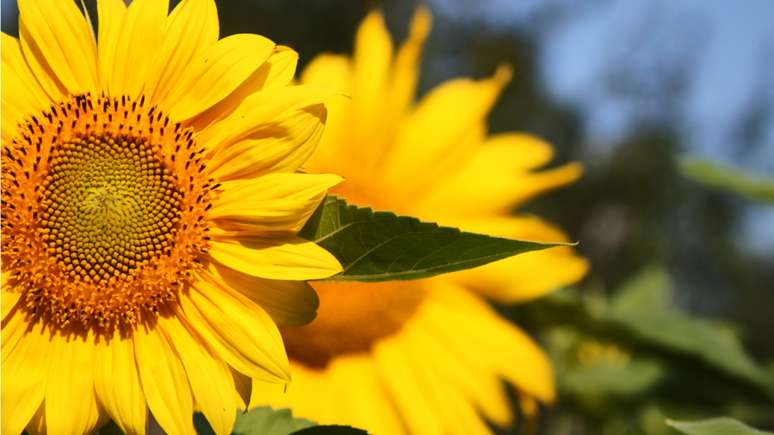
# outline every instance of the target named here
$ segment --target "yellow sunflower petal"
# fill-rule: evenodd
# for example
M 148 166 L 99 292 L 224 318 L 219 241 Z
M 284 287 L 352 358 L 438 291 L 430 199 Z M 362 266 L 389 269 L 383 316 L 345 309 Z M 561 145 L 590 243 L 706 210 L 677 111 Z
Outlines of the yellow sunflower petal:
M 0 405 L 3 417 L 0 422 L 3 434 L 19 434 L 26 426 L 41 404 L 44 398 L 48 373 L 48 366 L 52 357 L 48 340 L 44 334 L 40 325 L 36 325 L 32 330 L 28 332 L 10 352 L 3 348 L 3 361 L 1 367 L 2 382 L 0 384 Z
M 74 2 L 51 0 L 19 0 L 20 36 L 25 57 L 35 75 L 52 97 L 57 94 L 47 82 L 55 83 L 60 90 L 66 90 L 73 94 L 97 91 L 98 82 L 96 46 L 91 27 Z
M 511 165 L 506 153 L 501 153 L 497 150 L 489 150 L 482 148 L 480 152 L 475 153 L 466 165 L 462 166 L 456 173 L 450 173 L 443 179 L 435 177 L 434 187 L 422 203 L 421 207 L 429 212 L 440 209 L 449 214 L 459 213 L 472 215 L 507 211 L 546 191 L 568 184 L 578 179 L 582 173 L 582 166 L 574 162 L 555 168 L 533 172 L 524 172 Z M 469 207 L 472 200 L 476 201 L 476 207 Z
M 278 325 L 283 326 L 301 325 L 308 323 L 314 319 L 319 305 L 319 298 L 314 289 L 307 283 L 303 281 L 292 281 L 268 280 L 254 277 L 220 265 L 213 270 L 222 281 L 223 285 L 238 291 L 266 310 L 266 311 Z
M 432 404 L 415 377 L 420 375 L 415 373 L 410 362 L 406 360 L 405 354 L 394 341 L 383 341 L 375 345 L 373 355 L 379 374 L 411 432 L 421 434 L 444 434 L 442 424 L 435 415 Z
M 98 0 L 97 4 L 98 22 L 98 67 L 101 89 L 108 92 L 111 88 L 111 80 L 113 72 L 114 64 L 118 55 L 116 49 L 122 30 L 122 26 L 127 7 L 123 0 Z
M 588 269 L 588 262 L 584 259 L 573 254 L 572 250 L 568 248 L 555 248 L 548 250 L 528 253 L 489 264 L 470 272 L 464 271 L 453 278 L 457 281 L 481 294 L 505 303 L 520 303 L 535 299 L 569 284 L 579 281 L 586 273 Z
M 289 114 L 301 111 L 307 111 L 310 106 L 319 106 L 334 94 L 329 90 L 313 86 L 302 85 L 270 89 L 249 96 L 227 117 L 210 125 L 199 132 L 198 139 L 213 155 L 213 168 L 217 168 L 220 153 L 233 144 L 245 139 L 249 139 L 251 134 L 264 131 L 274 123 L 277 118 L 286 119 Z M 291 149 L 285 152 L 289 153 L 294 150 Z
M 421 346 L 421 342 L 417 342 L 412 334 L 406 333 L 400 343 L 401 348 L 416 374 L 415 378 L 419 387 L 429 398 L 428 402 L 433 410 L 434 414 L 444 427 L 445 432 L 459 435 L 476 434 L 488 435 L 490 431 L 474 408 L 474 404 L 464 396 L 463 392 L 448 383 L 439 373 L 437 368 L 429 364 L 426 356 L 426 352 Z
M 528 301 L 544 295 L 561 287 L 579 281 L 588 270 L 588 262 L 575 254 L 571 248 L 559 247 L 546 250 L 531 252 L 492 263 L 476 268 L 457 272 L 446 277 L 463 285 L 467 288 L 502 302 L 513 303 Z M 568 242 L 568 238 L 562 231 L 539 218 L 530 216 L 504 216 L 500 217 L 465 218 L 451 218 L 446 220 L 451 224 L 472 232 L 483 232 L 509 238 L 550 242 Z
M 259 233 L 274 232 L 284 232 L 297 233 L 303 226 L 325 196 L 329 188 L 341 182 L 341 176 L 326 174 L 274 173 L 253 179 L 229 181 L 222 183 L 223 192 L 213 204 L 209 217 L 222 228 L 228 230 L 241 230 Z
M 401 125 L 393 150 L 388 155 L 385 164 L 385 174 L 392 180 L 404 180 L 425 174 L 428 168 L 435 167 L 451 157 L 468 151 L 460 148 L 471 144 L 464 139 L 483 122 L 504 85 L 510 80 L 511 73 L 509 68 L 501 67 L 492 78 L 478 81 L 459 79 L 447 82 L 430 91 Z
M 191 386 L 196 407 L 202 411 L 216 434 L 221 435 L 229 434 L 236 417 L 237 404 L 233 379 L 229 368 L 221 359 L 210 354 L 204 345 L 196 340 L 176 318 L 162 318 L 158 319 L 161 328 L 165 334 L 168 342 L 174 346 L 181 360 Z
M 214 157 L 211 175 L 218 180 L 225 180 L 256 177 L 267 173 L 276 172 L 295 171 L 303 165 L 316 149 L 324 130 L 326 119 L 326 107 L 320 104 L 301 110 L 286 112 L 265 125 L 263 129 L 254 132 L 248 137 L 227 147 Z
M 8 144 L 16 131 L 16 125 L 25 118 L 45 108 L 51 104 L 51 100 L 40 86 L 28 67 L 22 53 L 18 39 L 2 33 L 0 54 L 2 58 L 2 78 L 0 82 L 2 97 L 2 117 L 4 142 Z
M 511 171 L 518 169 L 526 170 L 536 168 L 548 164 L 555 154 L 551 145 L 538 137 L 528 134 L 511 132 L 491 135 L 484 144 L 476 159 L 480 159 L 484 163 L 488 163 L 497 168 L 507 165 Z
M 115 50 L 112 55 L 112 70 L 108 84 L 111 95 L 125 95 L 134 98 L 140 94 L 147 82 L 147 78 L 152 73 L 155 59 L 154 55 L 162 44 L 166 26 L 167 13 L 169 9 L 169 0 L 134 0 L 129 5 L 124 15 L 115 45 Z M 114 6 L 110 16 L 114 17 L 118 15 Z M 114 32 L 115 28 L 109 31 Z
M 353 103 L 357 116 L 357 120 L 352 127 L 362 134 L 372 134 L 382 120 L 380 111 L 373 108 L 381 107 L 388 98 L 387 94 L 388 90 L 387 86 L 393 49 L 392 41 L 385 25 L 383 16 L 380 12 L 372 11 L 362 22 L 358 29 L 355 40 L 355 53 L 352 64 L 353 68 L 353 94 L 358 97 Z
M 266 63 L 262 66 L 260 71 L 265 72 L 262 86 L 258 89 L 269 89 L 281 86 L 286 86 L 290 84 L 295 75 L 298 59 L 298 53 L 290 47 L 280 45 L 275 48 L 275 52 L 269 58 Z
M 196 289 L 192 290 L 189 296 L 181 298 L 182 315 L 190 331 L 196 331 L 217 354 L 238 371 L 252 378 L 257 378 L 274 383 L 285 383 L 290 380 L 289 365 L 277 326 L 261 307 L 245 298 L 239 300 L 228 295 L 218 286 L 203 280 L 196 284 Z
M 1 275 L 3 279 L 3 290 L 0 294 L 0 307 L 2 314 L 2 319 L 4 322 L 6 318 L 11 312 L 15 307 L 21 297 L 21 294 L 16 292 L 8 291 L 4 288 L 6 284 L 5 280 L 7 273 Z
M 45 404 L 45 420 L 46 428 L 49 433 L 78 435 L 92 432 L 98 423 L 100 414 L 93 387 L 94 383 L 92 363 L 94 359 L 93 337 L 85 339 L 79 337 L 67 338 L 56 335 L 51 339 L 50 350 L 47 356 L 51 361 L 46 385 Z M 77 406 L 72 405 L 77 401 Z
M 188 70 L 195 59 L 217 42 L 219 33 L 219 25 L 216 6 L 214 0 L 184 0 L 177 5 L 167 19 L 166 33 L 162 44 L 156 53 L 157 61 L 153 71 L 149 74 L 145 92 L 153 97 L 153 101 L 163 101 L 171 90 L 177 85 L 179 80 Z
M 439 382 L 448 384 L 465 395 L 466 399 L 472 402 L 481 410 L 488 420 L 501 426 L 508 426 L 512 421 L 512 414 L 503 384 L 496 374 L 467 364 L 465 358 L 458 354 L 469 352 L 467 350 L 440 340 L 424 328 L 421 321 L 413 321 L 405 327 L 417 351 L 421 349 L 426 359 L 436 370 L 440 378 Z M 472 373 L 479 373 L 474 377 L 469 375 Z M 418 316 L 424 313 L 420 312 Z
M 325 53 L 315 57 L 303 71 L 302 76 L 302 83 L 309 84 L 329 88 L 341 93 L 346 94 L 351 93 L 351 87 L 352 73 L 350 60 L 345 56 Z
M 288 47 L 277 45 L 272 54 L 254 73 L 226 97 L 208 109 L 192 118 L 189 123 L 197 129 L 202 129 L 209 125 L 226 117 L 234 111 L 247 97 L 263 90 L 286 86 L 290 84 L 294 76 L 298 59 L 298 53 Z
M 28 332 L 29 324 L 24 320 L 24 316 L 20 313 L 9 310 L 9 314 L 3 316 L 1 338 L 0 344 L 2 352 L 1 356 L 3 361 L 12 354 L 16 346 L 25 336 Z M 2 304 L 8 303 L 4 293 Z M 5 304 L 2 309 L 7 310 Z
M 135 362 L 138 369 L 141 385 L 147 401 L 148 406 L 155 419 L 167 434 L 191 434 L 195 433 L 192 420 L 193 410 L 193 399 L 185 371 L 180 360 L 180 356 L 175 351 L 164 335 L 157 330 L 146 331 L 139 329 L 134 332 Z
M 326 102 L 327 114 L 327 121 L 321 143 L 308 163 L 308 167 L 319 172 L 336 172 L 340 169 L 347 172 L 351 177 L 353 168 L 347 163 L 355 161 L 361 162 L 360 155 L 369 154 L 369 147 L 363 147 L 361 142 L 354 137 L 351 127 L 355 122 L 350 118 L 352 106 L 351 98 L 333 98 Z M 302 82 L 308 84 L 334 90 L 349 97 L 352 93 L 352 71 L 349 59 L 345 56 L 329 54 L 323 54 L 314 58 L 302 73 Z M 346 159 L 341 159 L 342 155 L 350 156 Z M 363 172 L 368 172 L 364 167 Z
M 390 109 L 397 121 L 414 100 L 419 72 L 419 63 L 423 45 L 430 31 L 432 18 L 428 10 L 424 7 L 419 7 L 415 13 L 412 21 L 407 41 L 402 44 L 398 51 L 392 70 L 390 89 L 389 95 L 390 99 Z
M 240 243 L 212 240 L 211 245 L 210 256 L 217 262 L 240 272 L 253 276 L 261 278 L 284 280 L 311 280 L 327 278 L 342 271 L 341 265 L 335 257 L 327 251 L 314 243 L 299 238 L 281 239 L 282 240 L 260 239 L 244 240 Z
M 447 282 L 435 280 L 433 284 L 437 291 L 432 292 L 432 302 L 425 305 L 425 315 L 422 320 L 432 330 L 437 337 L 448 340 L 450 344 L 465 342 L 472 348 L 479 349 L 478 353 L 492 357 L 478 362 L 485 365 L 487 370 L 494 371 L 508 380 L 525 393 L 545 402 L 553 401 L 555 394 L 553 371 L 549 359 L 530 337 L 507 321 L 501 318 L 478 297 Z
M 405 428 L 397 415 L 395 407 L 382 384 L 372 360 L 368 357 L 356 356 L 351 356 L 333 361 L 326 375 L 332 385 L 340 386 L 342 397 L 346 398 L 347 408 L 336 406 L 332 408 L 339 414 L 333 416 L 328 423 L 334 424 L 346 421 L 351 422 L 353 426 L 365 429 L 374 434 L 393 434 L 405 432 Z M 320 397 L 325 391 L 316 391 L 313 397 Z
M 238 34 L 229 36 L 220 40 L 208 49 L 188 67 L 189 71 L 179 77 L 174 89 L 170 91 L 166 101 L 171 116 L 175 119 L 185 120 L 201 113 L 226 97 L 252 75 L 272 54 L 275 44 L 267 38 L 252 34 Z
M 94 371 L 94 388 L 99 402 L 106 412 L 125 434 L 145 434 L 147 415 L 147 408 L 135 361 L 135 353 L 132 339 L 122 338 L 117 334 L 109 340 L 100 340 L 95 346 Z

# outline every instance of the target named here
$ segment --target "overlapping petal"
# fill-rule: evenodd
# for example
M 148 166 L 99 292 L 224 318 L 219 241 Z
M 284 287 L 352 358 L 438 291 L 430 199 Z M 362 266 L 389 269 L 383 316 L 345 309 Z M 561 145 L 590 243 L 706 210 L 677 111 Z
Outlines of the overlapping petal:
M 27 63 L 50 97 L 54 98 L 62 93 L 76 93 L 95 92 L 98 86 L 96 42 L 89 24 L 74 3 L 54 0 L 18 0 L 19 22 L 21 46 Z

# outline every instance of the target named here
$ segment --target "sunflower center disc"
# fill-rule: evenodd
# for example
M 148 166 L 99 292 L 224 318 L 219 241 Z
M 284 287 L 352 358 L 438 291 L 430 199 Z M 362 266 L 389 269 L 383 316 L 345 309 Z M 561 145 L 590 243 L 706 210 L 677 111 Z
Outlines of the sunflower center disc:
M 193 129 L 174 122 L 159 107 L 146 105 L 146 98 L 95 96 L 87 94 L 70 97 L 30 117 L 15 128 L 13 137 L 3 147 L 2 184 L 2 241 L 4 285 L 22 295 L 17 305 L 36 321 L 40 320 L 55 330 L 80 333 L 90 330 L 111 334 L 117 329 L 129 333 L 139 324 L 153 321 L 157 316 L 172 313 L 182 291 L 194 281 L 196 272 L 203 269 L 209 240 L 207 215 L 214 192 L 214 182 L 208 175 L 202 148 L 195 142 Z
M 54 151 L 49 170 L 44 182 L 42 217 L 41 225 L 46 231 L 44 238 L 58 260 L 76 278 L 106 282 L 113 276 L 125 276 L 141 263 L 168 253 L 180 212 L 180 193 L 173 178 L 156 157 L 146 141 L 129 137 L 93 136 L 72 139 Z

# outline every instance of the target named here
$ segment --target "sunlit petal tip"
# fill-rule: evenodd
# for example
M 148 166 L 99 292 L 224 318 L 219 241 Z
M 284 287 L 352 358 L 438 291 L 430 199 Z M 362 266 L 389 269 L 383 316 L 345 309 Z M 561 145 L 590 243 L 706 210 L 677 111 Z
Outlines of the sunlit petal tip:
M 411 20 L 410 34 L 409 38 L 422 41 L 428 37 L 432 27 L 432 15 L 429 9 L 425 5 L 417 7 Z
M 497 68 L 493 76 L 494 81 L 501 86 L 505 86 L 506 84 L 510 82 L 513 76 L 513 66 L 509 64 L 500 64 Z

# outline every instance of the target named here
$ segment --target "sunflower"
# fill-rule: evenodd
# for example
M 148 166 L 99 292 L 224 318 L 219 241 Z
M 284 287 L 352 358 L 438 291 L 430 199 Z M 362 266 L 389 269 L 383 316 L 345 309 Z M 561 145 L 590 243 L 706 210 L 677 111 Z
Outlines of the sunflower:
M 221 38 L 214 0 L 182 0 L 170 14 L 168 0 L 137 0 L 126 6 L 122 0 L 98 1 L 98 35 L 72 0 L 18 0 L 20 37 L 2 36 L 2 433 L 86 434 L 110 417 L 126 433 L 145 433 L 149 411 L 166 433 L 193 433 L 192 412 L 200 409 L 218 434 L 229 433 L 238 408 L 246 406 L 235 385 L 242 377 L 285 385 L 290 379 L 289 365 L 277 324 L 302 324 L 314 317 L 318 301 L 315 291 L 302 280 L 325 278 L 342 270 L 333 255 L 295 235 L 339 176 L 296 173 L 318 143 L 327 117 L 324 102 L 328 94 L 309 86 L 290 86 L 298 55 L 259 35 L 241 34 Z
M 506 426 L 514 420 L 503 380 L 516 388 L 523 413 L 533 415 L 539 402 L 550 403 L 555 395 L 551 366 L 545 354 L 524 332 L 496 315 L 483 298 L 509 303 L 527 301 L 582 278 L 588 265 L 569 248 L 557 248 L 518 256 L 475 269 L 418 281 L 377 283 L 313 282 L 321 300 L 318 316 L 310 325 L 282 330 L 295 379 L 286 393 L 274 392 L 271 405 L 292 408 L 295 414 L 324 423 L 348 423 L 378 434 L 490 433 L 487 421 Z M 306 68 L 301 78 L 304 83 L 327 86 L 352 96 L 351 101 L 329 106 L 329 123 L 320 146 L 308 168 L 342 174 L 348 180 L 334 189 L 335 193 L 355 203 L 393 211 L 468 230 L 527 240 L 566 241 L 564 234 L 533 215 L 511 215 L 510 210 L 539 193 L 575 180 L 582 170 L 576 163 L 536 172 L 553 157 L 551 147 L 535 137 L 518 133 L 486 135 L 485 117 L 510 75 L 508 68 L 500 68 L 493 77 L 479 81 L 460 79 L 444 83 L 413 104 L 421 48 L 430 28 L 430 14 L 422 8 L 415 15 L 407 41 L 395 53 L 380 12 L 368 14 L 357 32 L 353 59 L 337 55 L 321 55 Z M 253 404 L 270 388 L 255 381 Z

